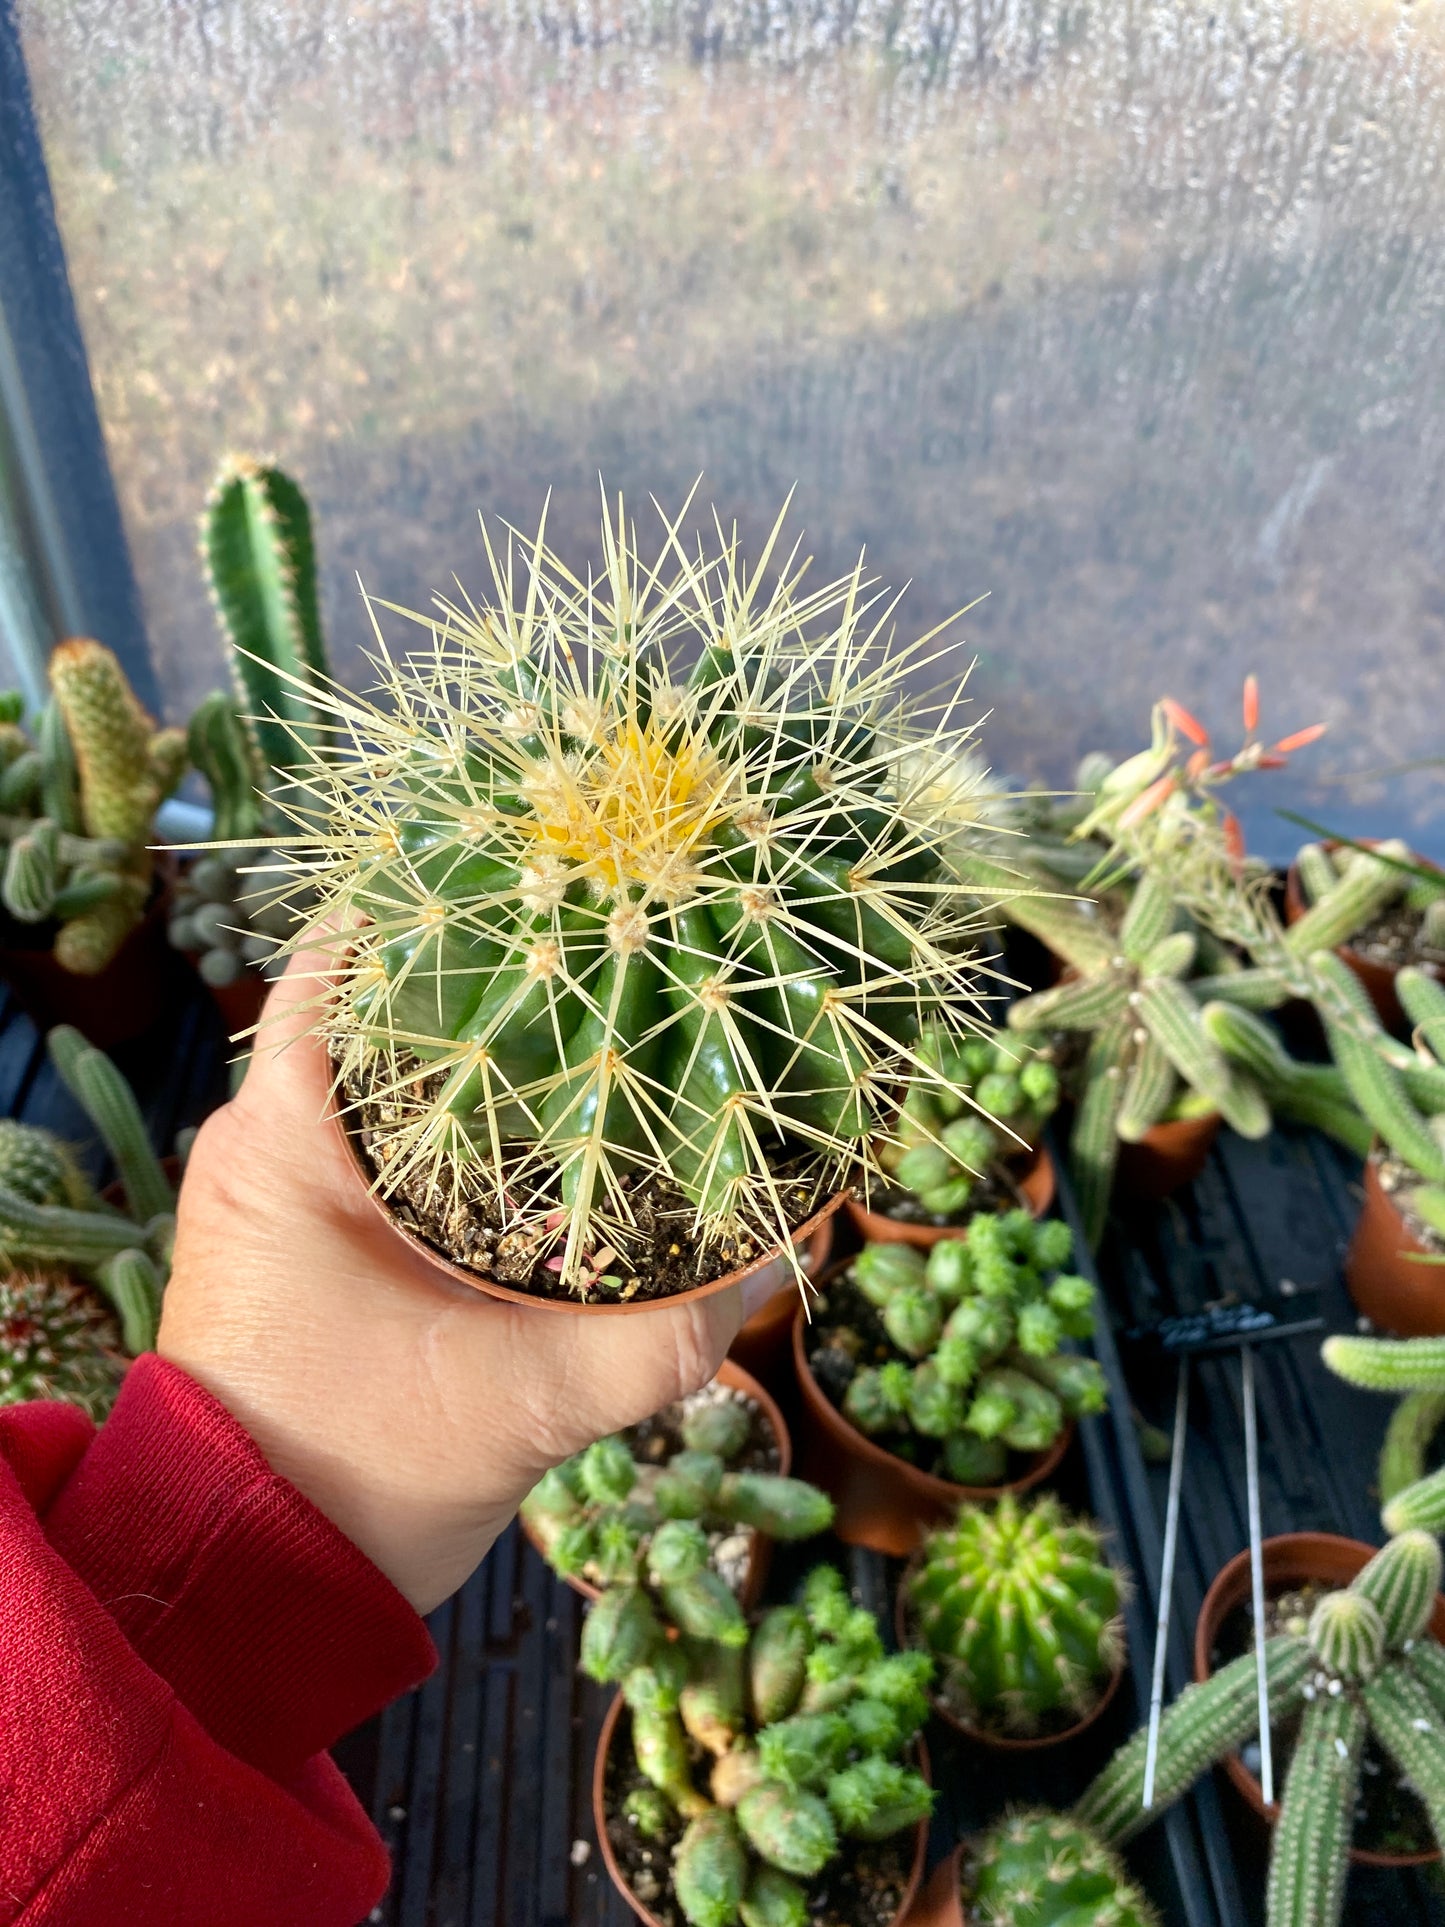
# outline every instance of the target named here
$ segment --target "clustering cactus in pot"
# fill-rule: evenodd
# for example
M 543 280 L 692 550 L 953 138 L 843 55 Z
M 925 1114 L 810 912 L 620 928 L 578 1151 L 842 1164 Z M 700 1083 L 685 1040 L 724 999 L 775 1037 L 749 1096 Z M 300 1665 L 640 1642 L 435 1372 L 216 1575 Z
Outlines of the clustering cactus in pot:
M 185 769 L 186 746 L 183 732 L 158 728 L 137 700 L 114 654 L 98 642 L 74 638 L 58 645 L 49 661 L 52 696 L 37 720 L 33 747 L 21 726 L 22 701 L 13 694 L 0 696 L 0 837 L 6 845 L 0 899 L 10 918 L 20 926 L 55 928 L 53 950 L 57 963 L 75 975 L 96 975 L 105 968 L 144 913 L 152 889 L 153 863 L 148 846 L 156 812 Z
M 939 1663 L 942 1704 L 956 1717 L 1009 1738 L 1070 1728 L 1089 1713 L 1123 1660 L 1122 1579 L 1105 1555 L 1102 1534 L 1093 1523 L 1069 1514 L 1055 1495 L 1047 1494 L 1031 1502 L 1006 1493 L 993 1505 L 963 1505 L 951 1525 L 930 1535 L 905 1585 L 908 1622 Z
M 266 964 L 292 927 L 299 904 L 281 904 L 264 880 L 277 864 L 267 840 L 285 830 L 277 799 L 288 796 L 299 807 L 291 772 L 324 747 L 308 697 L 331 680 L 317 597 L 316 563 L 309 508 L 301 488 L 274 464 L 232 456 L 221 469 L 202 520 L 200 547 L 236 690 L 207 696 L 191 718 L 188 734 L 191 758 L 210 786 L 215 812 L 215 848 L 191 866 L 179 887 L 169 935 L 174 946 L 197 954 L 197 969 L 217 989 L 238 981 L 246 967 Z
M 805 1538 L 827 1529 L 834 1511 L 828 1496 L 805 1482 L 738 1464 L 751 1438 L 753 1422 L 748 1402 L 716 1384 L 682 1403 L 679 1424 L 681 1449 L 659 1458 L 644 1458 L 623 1434 L 605 1438 L 547 1473 L 522 1504 L 522 1518 L 549 1564 L 562 1576 L 605 1588 L 648 1587 L 664 1618 L 695 1623 L 710 1615 L 719 1625 L 742 1626 L 742 1615 L 733 1598 L 746 1580 L 754 1530 L 781 1541 Z
M 1300 921 L 1310 928 L 1312 948 L 1351 947 L 1382 914 L 1397 907 L 1410 919 L 1418 918 L 1412 946 L 1416 954 L 1435 953 L 1445 962 L 1445 877 L 1418 869 L 1407 845 L 1397 839 L 1381 843 L 1372 851 L 1345 842 L 1331 849 L 1320 843 L 1305 844 L 1297 854 L 1296 869 L 1307 909 Z
M 915 1083 L 906 1096 L 893 1141 L 879 1147 L 879 1162 L 897 1187 L 917 1203 L 909 1207 L 935 1222 L 955 1220 L 968 1212 L 981 1178 L 1035 1144 L 1059 1100 L 1059 1077 L 1046 1042 L 980 1030 L 976 1035 L 952 1038 L 932 1027 L 920 1042 L 919 1055 L 939 1072 L 938 1084 Z M 879 1208 L 888 1209 L 886 1196 Z
M 937 1014 L 958 1028 L 971 980 L 955 886 L 938 876 L 938 850 L 954 820 L 930 773 L 966 736 L 951 699 L 931 718 L 902 694 L 918 649 L 891 647 L 884 610 L 861 574 L 808 594 L 790 563 L 774 575 L 777 532 L 750 573 L 732 541 L 694 561 L 670 524 L 659 563 L 644 563 L 622 512 L 604 524 L 605 570 L 584 587 L 538 542 L 522 560 L 492 555 L 497 600 L 483 610 L 443 608 L 417 655 L 379 658 L 386 707 L 334 689 L 311 700 L 339 748 L 308 765 L 292 860 L 336 951 L 334 980 L 319 1018 L 384 1195 L 404 1203 L 435 1240 L 489 1280 L 584 1300 L 690 1288 L 772 1249 L 890 1130 L 902 1090 L 931 1073 L 915 1048 L 922 1025 Z M 660 1262 L 677 1245 L 671 1284 Z
M 17 1268 L 0 1275 L 0 1406 L 42 1399 L 55 1399 L 78 1405 L 97 1421 L 105 1416 L 119 1388 L 124 1367 L 120 1336 L 112 1312 L 99 1298 L 72 1279 L 41 1271 Z
M 1445 1532 L 1445 1471 L 1427 1472 L 1427 1454 L 1445 1415 L 1445 1338 L 1382 1339 L 1339 1334 L 1325 1340 L 1321 1353 L 1325 1364 L 1347 1382 L 1368 1390 L 1401 1394 L 1381 1450 L 1378 1472 L 1384 1528 L 1392 1533 L 1420 1529 L 1436 1533 Z
M 0 1121 L 0 1266 L 62 1274 L 91 1283 L 116 1308 L 127 1353 L 136 1354 L 153 1346 L 163 1288 L 169 1271 L 175 1224 L 175 1193 L 151 1147 L 135 1097 L 114 1064 L 71 1028 L 61 1026 L 49 1033 L 50 1057 L 60 1077 L 90 1119 L 116 1166 L 129 1211 L 116 1210 L 94 1194 L 66 1148 L 51 1133 L 10 1120 Z
M 692 1927 L 805 1927 L 814 1914 L 809 1895 L 839 1857 L 913 1830 L 932 1810 L 932 1790 L 905 1757 L 926 1715 L 931 1664 L 924 1654 L 886 1655 L 873 1615 L 852 1605 L 839 1574 L 831 1567 L 816 1567 L 805 1580 L 797 1604 L 774 1607 L 731 1649 L 695 1640 L 653 1642 L 623 1677 L 636 1767 L 643 1781 L 623 1802 L 622 1823 L 644 1839 L 671 1843 L 671 1896 Z
M 1437 1839 L 1445 1838 L 1445 1651 L 1427 1631 L 1441 1577 L 1440 1545 L 1426 1532 L 1410 1532 L 1395 1538 L 1364 1567 L 1347 1589 L 1324 1595 L 1314 1607 L 1305 1634 L 1275 1633 L 1265 1646 L 1272 1719 L 1277 1729 L 1299 1721 L 1272 1841 L 1266 1903 L 1268 1927 L 1336 1927 L 1342 1911 L 1356 1795 L 1367 1738 L 1372 1736 L 1400 1776 L 1418 1793 Z M 1113 1852 L 1183 1795 L 1201 1774 L 1257 1731 L 1256 1657 L 1248 1652 L 1180 1696 L 1162 1717 L 1153 1805 L 1142 1806 L 1147 1735 L 1142 1729 L 1117 1752 L 1065 1818 L 1045 1813 L 1018 1814 L 984 1836 L 973 1852 L 978 1913 L 988 1927 L 1030 1927 L 1081 1920 L 1145 1924 L 1153 1919 Z
M 1087 1338 L 1094 1326 L 1094 1289 L 1087 1280 L 1063 1270 L 1073 1252 L 1069 1228 L 1057 1220 L 1038 1222 L 1020 1209 L 973 1218 L 963 1238 L 944 1240 L 925 1253 L 895 1242 L 865 1246 L 846 1276 L 859 1304 L 841 1296 L 837 1313 L 819 1317 L 812 1355 L 813 1373 L 859 1430 L 955 1483 L 981 1487 L 1002 1481 L 1010 1451 L 1033 1453 L 1049 1447 L 1071 1417 L 1104 1409 L 1105 1381 L 1095 1360 L 1061 1350 L 1067 1340 Z

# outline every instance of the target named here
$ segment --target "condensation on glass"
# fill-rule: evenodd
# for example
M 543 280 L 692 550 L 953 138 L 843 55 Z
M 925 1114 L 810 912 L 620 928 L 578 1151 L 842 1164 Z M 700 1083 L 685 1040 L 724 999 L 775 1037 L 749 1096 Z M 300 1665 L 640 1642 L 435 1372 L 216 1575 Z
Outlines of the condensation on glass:
M 18 0 L 59 212 L 160 666 L 178 713 L 216 677 L 216 644 L 193 550 L 196 510 L 224 450 L 273 452 L 299 471 L 318 507 L 330 632 L 342 658 L 366 642 L 355 581 L 403 605 L 484 576 L 477 510 L 532 525 L 552 489 L 551 531 L 578 560 L 594 549 L 598 472 L 637 503 L 679 500 L 700 470 L 708 497 L 755 537 L 791 486 L 819 571 L 842 571 L 863 544 L 882 578 L 910 585 L 901 620 L 921 630 L 973 599 L 945 668 L 972 678 L 994 767 L 1059 782 L 1085 747 L 1135 745 L 1155 694 L 1174 693 L 1230 735 L 1241 677 L 1255 668 L 1280 731 L 1323 717 L 1332 731 L 1304 773 L 1271 797 L 1362 830 L 1403 822 L 1427 848 L 1441 841 L 1445 607 L 1445 15 L 1379 0 L 817 0 L 817 4 L 405 0 Z M 1263 808 L 1256 837 L 1276 850 L 1296 833 Z

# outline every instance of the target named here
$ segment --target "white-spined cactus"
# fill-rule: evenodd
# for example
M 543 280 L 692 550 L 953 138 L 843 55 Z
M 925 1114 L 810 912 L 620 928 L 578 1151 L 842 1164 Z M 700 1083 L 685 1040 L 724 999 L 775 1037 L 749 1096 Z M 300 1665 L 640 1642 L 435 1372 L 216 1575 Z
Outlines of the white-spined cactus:
M 584 586 L 537 540 L 522 557 L 488 548 L 497 592 L 492 607 L 440 605 L 424 649 L 401 660 L 380 649 L 383 706 L 336 689 L 320 702 L 329 750 L 308 767 L 291 855 L 299 884 L 318 893 L 308 928 L 335 927 L 335 975 L 319 1016 L 349 1102 L 368 1108 L 368 1142 L 383 1196 L 419 1179 L 450 1212 L 478 1200 L 583 1299 L 627 1288 L 640 1243 L 637 1200 L 650 1184 L 690 1217 L 700 1282 L 784 1238 L 798 1217 L 780 1170 L 821 1197 L 890 1129 L 902 1091 L 929 1072 L 914 1047 L 928 1017 L 961 1027 L 970 983 L 955 887 L 938 877 L 937 849 L 955 826 L 949 790 L 932 776 L 958 758 L 966 734 L 953 697 L 931 714 L 904 700 L 904 682 L 936 644 L 893 647 L 886 605 L 860 573 L 808 594 L 792 561 L 776 567 L 780 524 L 750 573 L 731 538 L 710 558 L 691 559 L 671 524 L 657 565 L 644 565 L 621 510 L 604 524 L 605 571 Z

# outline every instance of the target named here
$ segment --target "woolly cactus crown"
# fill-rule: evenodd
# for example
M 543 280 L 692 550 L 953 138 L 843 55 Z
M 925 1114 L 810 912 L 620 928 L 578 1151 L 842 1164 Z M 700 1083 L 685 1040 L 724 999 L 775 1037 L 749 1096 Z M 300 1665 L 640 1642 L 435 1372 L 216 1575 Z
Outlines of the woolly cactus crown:
M 319 891 L 309 928 L 338 925 L 336 980 L 322 1016 L 348 1096 L 373 1101 L 372 1147 L 384 1193 L 419 1176 L 449 1203 L 489 1196 L 506 1224 L 561 1252 L 564 1279 L 585 1292 L 598 1246 L 632 1244 L 636 1184 L 660 1176 L 685 1194 L 701 1246 L 749 1235 L 771 1245 L 790 1228 L 778 1165 L 829 1188 L 896 1115 L 899 1091 L 930 1072 L 914 1049 L 923 1020 L 966 1001 L 970 988 L 953 885 L 938 880 L 937 851 L 962 807 L 937 772 L 956 765 L 966 736 L 953 696 L 928 714 L 904 701 L 904 680 L 930 659 L 935 638 L 893 647 L 890 603 L 861 573 L 805 593 L 796 550 L 779 566 L 780 521 L 751 572 L 722 531 L 714 554 L 689 556 L 672 521 L 657 564 L 645 565 L 620 508 L 603 523 L 604 571 L 582 584 L 543 545 L 489 551 L 496 601 L 486 608 L 439 603 L 424 650 L 398 660 L 380 643 L 381 704 L 336 689 L 317 699 L 331 751 L 309 763 L 291 856 L 299 881 Z

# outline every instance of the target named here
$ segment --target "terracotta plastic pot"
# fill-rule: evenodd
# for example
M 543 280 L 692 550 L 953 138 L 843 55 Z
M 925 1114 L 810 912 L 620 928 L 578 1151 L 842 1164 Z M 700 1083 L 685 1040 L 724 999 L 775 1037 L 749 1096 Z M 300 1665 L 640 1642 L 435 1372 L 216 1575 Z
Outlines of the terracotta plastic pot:
M 620 1692 L 613 1700 L 603 1721 L 594 1763 L 592 1793 L 594 1826 L 602 1858 L 614 1885 L 646 1927 L 664 1927 L 659 1918 L 634 1896 L 614 1855 L 606 1823 L 606 1765 L 625 1703 Z M 926 1820 L 917 1826 L 912 1865 L 900 1903 L 888 1927 L 914 1927 L 913 1907 L 921 1886 L 926 1856 L 928 1825 Z M 926 1747 L 921 1735 L 914 1741 L 914 1762 L 926 1781 L 930 1778 L 930 1766 Z
M 785 1476 L 791 1471 L 792 1455 L 791 1440 L 780 1409 L 767 1391 L 753 1376 L 730 1359 L 725 1359 L 716 1374 L 716 1381 L 755 1400 L 776 1442 L 778 1453 L 777 1475 Z M 761 1597 L 771 1559 L 772 1540 L 754 1529 L 747 1573 L 739 1597 L 741 1605 L 750 1611 Z M 564 1576 L 565 1584 L 590 1602 L 600 1597 L 600 1588 L 580 1576 Z M 524 1515 L 519 1515 L 520 1528 L 530 1544 L 543 1556 L 537 1539 Z
M 1364 1166 L 1364 1201 L 1345 1259 L 1345 1279 L 1356 1307 L 1380 1330 L 1407 1336 L 1445 1335 L 1445 1264 L 1420 1261 L 1431 1254 L 1410 1232 L 1396 1202 L 1381 1184 L 1378 1153 L 1371 1153 Z
M 671 1297 L 621 1302 L 581 1302 L 574 1298 L 546 1298 L 497 1281 L 453 1261 L 420 1234 L 400 1221 L 374 1187 L 354 1136 L 343 1115 L 332 1112 L 332 1118 L 364 1193 L 392 1231 L 432 1264 L 465 1285 L 502 1301 L 543 1311 L 566 1315 L 611 1316 L 637 1314 L 698 1300 L 740 1283 L 782 1258 L 781 1247 L 767 1253 L 751 1263 Z M 804 1245 L 844 1203 L 845 1193 L 837 1193 L 792 1232 L 792 1243 Z
M 1222 1121 L 1217 1112 L 1202 1116 L 1173 1120 L 1152 1126 L 1139 1143 L 1121 1144 L 1118 1165 L 1118 1183 L 1131 1197 L 1159 1201 L 1199 1176 L 1205 1166 Z
M 1022 1475 L 993 1487 L 962 1486 L 919 1470 L 864 1435 L 835 1407 L 814 1378 L 805 1348 L 806 1313 L 799 1307 L 793 1326 L 793 1357 L 806 1420 L 797 1442 L 800 1475 L 825 1489 L 835 1501 L 834 1534 L 845 1542 L 897 1557 L 916 1552 L 928 1530 L 950 1518 L 964 1501 L 994 1499 L 1004 1492 L 1022 1492 L 1037 1486 L 1056 1470 L 1072 1440 L 1076 1426 L 1071 1419 L 1048 1449 L 1033 1456 Z
M 933 1226 L 901 1222 L 868 1208 L 850 1195 L 844 1207 L 866 1243 L 903 1242 L 925 1250 L 942 1240 L 967 1236 L 968 1224 Z M 1049 1152 L 1041 1145 L 1034 1149 L 1026 1163 L 1013 1176 L 1020 1199 L 1035 1218 L 1043 1217 L 1052 1204 L 1056 1186 L 1054 1165 Z
M 800 1299 L 797 1281 L 790 1279 L 742 1325 L 729 1349 L 729 1358 L 769 1386 L 788 1371 L 791 1325 Z M 803 1267 L 810 1280 L 819 1278 L 827 1265 L 834 1239 L 835 1219 L 830 1215 L 810 1237 L 803 1255 Z
M 1127 1668 L 1127 1652 L 1121 1647 L 1119 1659 L 1093 1705 L 1072 1725 L 1057 1732 L 1035 1736 L 1007 1736 L 965 1720 L 953 1712 L 936 1693 L 932 1698 L 933 1711 L 944 1723 L 978 1745 L 1004 1753 L 1024 1754 L 1046 1750 L 1072 1741 L 1094 1725 L 1114 1699 Z M 916 1634 L 908 1606 L 907 1592 L 910 1580 L 919 1567 L 919 1557 L 913 1557 L 902 1574 L 895 1593 L 895 1636 L 900 1650 L 928 1650 L 926 1643 Z
M 158 862 L 156 883 L 146 912 L 103 971 L 88 977 L 65 971 L 49 948 L 0 947 L 0 974 L 42 1034 L 57 1024 L 74 1025 L 94 1046 L 107 1051 L 134 1040 L 174 1011 L 185 979 L 183 963 L 165 937 L 171 871 Z
M 961 1887 L 965 1849 L 960 1844 L 933 1869 L 901 1927 L 967 1927 L 968 1918 L 963 1909 Z
M 1367 991 L 1383 1025 L 1390 1030 L 1408 1030 L 1408 1021 L 1395 993 L 1396 967 L 1381 964 L 1347 945 L 1341 945 L 1335 952 L 1349 967 Z M 1285 897 L 1286 920 L 1290 924 L 1297 922 L 1308 909 L 1296 863 L 1292 863 L 1287 871 Z M 1438 872 L 1439 866 L 1417 856 L 1412 859 L 1423 868 Z M 1362 838 L 1358 842 L 1372 850 L 1378 846 L 1380 839 Z M 1433 964 L 1423 964 L 1424 968 L 1439 976 L 1444 975 Z M 1327 842 L 1325 848 L 1332 851 L 1340 846 L 1334 842 Z
M 1338 1535 L 1306 1531 L 1265 1539 L 1262 1549 L 1266 1596 L 1311 1581 L 1338 1589 L 1348 1585 L 1378 1549 Z M 1212 1655 L 1221 1629 L 1232 1612 L 1251 1601 L 1250 1555 L 1246 1549 L 1220 1570 L 1205 1596 L 1195 1630 L 1194 1671 L 1196 1682 L 1208 1679 L 1212 1671 Z M 1229 1754 L 1222 1763 L 1226 1774 L 1254 1813 L 1271 1822 L 1278 1816 L 1278 1805 L 1266 1807 L 1260 1783 L 1237 1754 Z M 1437 1848 L 1413 1854 L 1391 1854 L 1352 1848 L 1350 1858 L 1354 1863 L 1385 1868 L 1428 1864 L 1441 1858 Z M 1429 1626 L 1434 1638 L 1445 1640 L 1445 1596 L 1438 1596 Z M 1276 1780 L 1283 1781 L 1277 1762 Z

